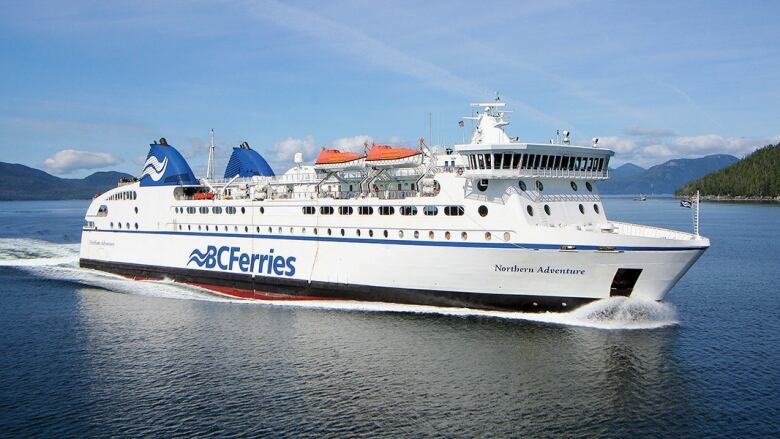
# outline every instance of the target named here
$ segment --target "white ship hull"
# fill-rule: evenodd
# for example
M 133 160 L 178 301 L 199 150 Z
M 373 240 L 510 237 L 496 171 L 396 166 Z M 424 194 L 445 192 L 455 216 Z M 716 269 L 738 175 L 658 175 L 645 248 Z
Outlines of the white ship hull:
M 269 293 L 283 293 L 292 297 L 320 297 L 502 309 L 566 309 L 615 294 L 611 287 L 618 268 L 642 269 L 642 273 L 631 291 L 631 297 L 660 300 L 705 250 L 694 246 L 660 247 L 641 246 L 603 251 L 582 246 L 582 250 L 562 250 L 555 244 L 428 241 L 424 239 L 364 238 L 341 236 L 338 228 L 335 236 L 204 232 L 84 231 L 81 255 L 83 266 L 141 278 L 167 278 L 216 288 L 220 292 L 246 298 L 274 298 Z M 273 256 L 272 263 L 262 256 Z

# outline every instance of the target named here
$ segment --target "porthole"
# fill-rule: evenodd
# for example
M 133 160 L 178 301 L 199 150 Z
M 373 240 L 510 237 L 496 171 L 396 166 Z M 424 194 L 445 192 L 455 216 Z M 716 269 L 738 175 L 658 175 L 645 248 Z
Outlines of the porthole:
M 415 239 L 419 239 L 419 231 L 415 231 L 414 233 L 414 237 Z
M 592 192 L 593 188 L 591 183 L 590 182 L 586 182 L 586 189 L 590 192 Z
M 260 233 L 260 228 L 258 225 L 256 228 L 256 233 Z
M 110 224 L 111 229 L 112 228 L 114 227 L 114 223 L 112 221 Z
M 306 233 L 306 229 L 304 226 L 301 230 L 301 233 L 304 234 Z
M 572 181 L 571 180 L 570 185 L 573 191 L 577 191 L 578 190 L 578 186 L 577 186 L 576 182 Z
M 188 230 L 191 230 L 191 225 L 188 225 Z
M 117 223 L 118 228 L 121 229 L 122 229 L 122 227 L 121 223 Z
M 293 234 L 294 232 L 294 228 L 292 227 L 290 227 L 290 234 Z
M 519 184 L 519 186 L 522 191 L 526 191 L 527 189 L 527 187 L 524 181 L 520 180 L 518 184 Z
M 181 230 L 182 230 L 182 225 L 178 225 L 178 229 Z
M 468 239 L 468 235 L 465 231 L 461 233 L 461 236 L 462 240 L 466 240 Z
M 489 232 L 485 232 L 484 237 L 486 241 L 490 241 L 492 238 L 491 233 Z
M 356 235 L 359 236 L 361 236 L 361 232 L 360 229 L 357 229 L 356 231 Z
M 508 242 L 510 239 L 510 233 L 508 232 L 504 232 L 504 241 Z
M 327 234 L 330 236 L 332 233 L 332 231 L 329 227 L 327 230 Z
M 434 239 L 435 237 L 435 233 L 433 231 L 429 231 L 429 239 Z
M 446 233 L 445 231 L 445 239 L 450 240 L 451 238 L 451 234 L 448 230 Z
M 599 205 L 594 203 L 593 207 L 595 212 L 598 214 L 600 214 L 600 210 Z
M 313 229 L 313 234 L 316 235 L 318 234 L 318 229 L 316 228 Z
M 488 180 L 486 179 L 482 179 L 477 182 L 477 189 L 482 192 L 486 191 L 488 186 Z
M 207 231 L 209 231 L 209 227 L 207 224 L 205 227 L 206 232 Z
M 551 215 L 551 210 L 549 206 L 550 205 L 544 205 L 544 210 L 545 212 L 548 216 Z
M 241 213 L 244 214 L 245 214 L 245 207 L 241 207 Z
M 372 237 L 373 237 L 373 231 L 371 228 L 369 231 L 369 236 Z
M 264 207 L 261 206 L 259 209 L 260 214 L 264 214 Z
M 488 209 L 486 206 L 482 205 L 478 208 L 478 212 L 480 216 L 485 217 L 488 213 Z
M 201 227 L 199 224 L 198 226 L 198 231 L 202 230 L 201 229 Z
M 268 233 L 271 234 L 272 232 L 272 227 L 269 226 L 268 229 Z
M 340 231 L 341 236 L 345 236 L 345 231 L 346 230 L 342 229 Z
M 533 209 L 531 205 L 528 205 L 527 207 L 527 211 L 529 215 L 529 216 L 533 216 L 534 212 L 533 214 Z
M 245 233 L 248 233 L 248 226 L 246 226 L 244 227 Z
M 386 239 L 388 236 L 388 231 L 386 230 L 383 231 L 383 235 Z
M 585 214 L 585 210 L 583 205 L 581 204 L 579 204 L 579 212 L 580 210 L 581 214 Z
M 278 232 L 279 234 L 283 233 L 282 227 L 280 227 L 282 226 L 278 227 Z
M 404 234 L 402 230 L 399 230 L 398 234 L 399 238 L 403 238 L 404 236 Z
M 138 211 L 138 207 L 136 207 L 138 206 L 134 207 L 134 211 L 137 215 Z
M 541 181 L 537 180 L 535 183 L 537 190 L 541 192 L 542 191 L 544 190 L 544 187 Z

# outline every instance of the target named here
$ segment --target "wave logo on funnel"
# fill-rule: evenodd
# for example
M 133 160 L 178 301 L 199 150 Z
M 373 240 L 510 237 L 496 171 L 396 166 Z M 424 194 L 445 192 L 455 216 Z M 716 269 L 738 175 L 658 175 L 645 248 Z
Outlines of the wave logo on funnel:
M 148 175 L 155 182 L 160 180 L 164 174 L 166 169 L 168 165 L 168 158 L 169 157 L 165 156 L 161 163 L 154 155 L 150 155 L 145 162 L 144 167 L 141 178 Z

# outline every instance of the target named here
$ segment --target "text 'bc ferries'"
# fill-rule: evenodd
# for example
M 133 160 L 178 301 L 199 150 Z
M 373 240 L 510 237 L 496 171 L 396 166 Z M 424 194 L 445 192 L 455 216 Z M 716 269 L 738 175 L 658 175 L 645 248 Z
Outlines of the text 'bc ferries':
M 550 143 L 524 143 L 506 134 L 507 121 L 503 101 L 475 104 L 474 129 L 470 142 L 442 150 L 422 145 L 417 149 L 368 144 L 362 153 L 323 148 L 314 165 L 305 165 L 298 153 L 293 168 L 277 176 L 260 154 L 244 143 L 233 149 L 222 180 L 213 178 L 213 146 L 206 178 L 197 179 L 181 154 L 163 139 L 152 144 L 140 177 L 96 197 L 87 211 L 81 244 L 80 266 L 138 278 L 165 278 L 204 287 L 221 294 L 250 299 L 342 299 L 507 310 L 564 310 L 616 295 L 660 301 L 709 246 L 709 240 L 697 234 L 608 220 L 596 188 L 607 176 L 612 151 L 598 146 L 573 146 L 567 136 Z

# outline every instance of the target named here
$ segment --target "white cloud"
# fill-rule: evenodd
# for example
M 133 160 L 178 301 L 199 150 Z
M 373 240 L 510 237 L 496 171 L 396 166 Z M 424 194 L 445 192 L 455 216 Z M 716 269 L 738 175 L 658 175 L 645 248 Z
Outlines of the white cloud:
M 118 164 L 120 160 L 111 154 L 77 150 L 73 149 L 66 149 L 57 152 L 53 155 L 44 161 L 44 166 L 50 171 L 62 174 L 68 174 L 78 170 L 85 169 L 83 170 L 101 168 Z
M 671 136 L 663 138 L 644 136 L 627 138 L 615 136 L 600 137 L 599 145 L 612 149 L 616 152 L 615 161 L 619 163 L 631 162 L 643 166 L 654 165 L 670 159 L 679 158 L 691 158 L 714 154 L 730 154 L 738 157 L 742 157 L 763 146 L 780 142 L 780 135 L 765 137 L 725 137 L 715 134 L 706 134 L 694 136 Z
M 272 150 L 275 163 L 291 163 L 295 153 L 300 152 L 303 154 L 304 160 L 305 162 L 313 159 L 319 151 L 313 136 L 307 135 L 306 137 L 300 138 L 289 137 L 282 141 L 275 144 Z
M 340 150 L 351 151 L 362 151 L 365 144 L 371 145 L 374 141 L 373 137 L 366 135 L 358 135 L 351 137 L 345 137 L 337 139 L 331 142 L 332 147 Z

